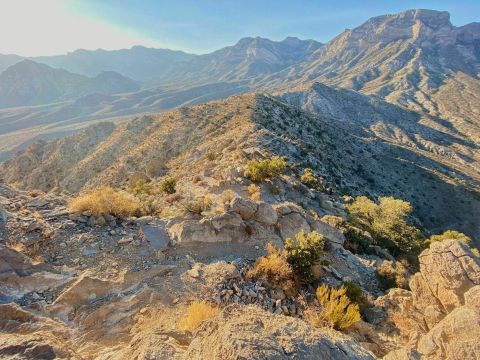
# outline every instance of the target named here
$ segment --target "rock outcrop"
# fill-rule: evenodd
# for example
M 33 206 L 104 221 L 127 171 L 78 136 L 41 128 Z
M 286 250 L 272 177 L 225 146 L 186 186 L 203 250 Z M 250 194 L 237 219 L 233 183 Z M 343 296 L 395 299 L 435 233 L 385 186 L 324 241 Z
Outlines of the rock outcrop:
M 468 359 L 473 358 L 480 353 L 480 347 L 478 340 L 480 333 L 480 260 L 465 243 L 453 240 L 443 242 L 435 242 L 419 256 L 420 264 L 420 271 L 414 275 L 410 281 L 411 291 L 397 289 L 393 289 L 386 295 L 377 299 L 375 304 L 386 309 L 403 336 L 407 343 L 403 348 L 395 350 L 387 355 L 386 359 L 408 359 L 421 357 L 427 359 Z
M 254 306 L 245 306 L 231 305 L 226 308 L 216 317 L 206 322 L 196 331 L 194 339 L 190 344 L 185 355 L 185 359 L 197 360 L 210 358 L 215 359 L 289 359 L 293 358 L 310 359 L 374 359 L 375 357 L 350 338 L 336 331 L 328 329 L 317 329 L 298 319 L 279 315 L 272 315 Z

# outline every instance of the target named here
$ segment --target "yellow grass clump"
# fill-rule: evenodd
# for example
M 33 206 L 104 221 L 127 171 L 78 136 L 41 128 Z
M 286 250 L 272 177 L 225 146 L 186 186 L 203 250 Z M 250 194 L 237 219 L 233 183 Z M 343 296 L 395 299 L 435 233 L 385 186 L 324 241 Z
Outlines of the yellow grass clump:
M 351 301 L 346 294 L 347 289 L 343 285 L 338 288 L 330 288 L 328 285 L 324 284 L 317 288 L 316 295 L 319 302 L 322 308 L 320 312 L 312 316 L 311 313 L 309 318 L 315 326 L 319 326 L 326 324 L 333 327 L 338 330 L 347 328 L 360 320 L 360 315 L 359 306 L 351 302 Z
M 215 316 L 220 312 L 220 309 L 209 304 L 209 303 L 201 301 L 194 301 L 189 307 L 185 316 L 180 321 L 179 326 L 181 330 L 186 331 L 193 331 L 200 326 L 202 322 Z
M 280 287 L 287 293 L 292 294 L 295 288 L 294 273 L 293 269 L 287 259 L 287 251 L 276 249 L 270 242 L 266 247 L 268 255 L 259 258 L 256 262 L 252 269 L 247 272 L 247 278 L 265 281 L 274 287 Z
M 105 215 L 109 214 L 121 218 L 125 218 L 131 216 L 138 215 L 140 211 L 140 202 L 126 192 L 115 190 L 109 187 L 102 187 L 102 188 L 74 198 L 68 205 L 70 211 L 77 213 L 81 213 L 85 211 L 90 211 L 94 216 Z

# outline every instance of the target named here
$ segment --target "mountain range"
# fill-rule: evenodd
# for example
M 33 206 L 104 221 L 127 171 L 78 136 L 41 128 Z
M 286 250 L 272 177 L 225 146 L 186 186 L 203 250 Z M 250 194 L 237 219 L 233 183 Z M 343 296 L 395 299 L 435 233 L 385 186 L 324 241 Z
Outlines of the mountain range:
M 243 120 L 260 133 L 245 132 L 242 138 L 252 137 L 248 144 L 314 168 L 340 191 L 350 194 L 390 195 L 407 199 L 414 204 L 416 215 L 428 229 L 457 228 L 471 235 L 479 232 L 480 200 L 480 23 L 474 23 L 456 27 L 451 24 L 448 13 L 430 10 L 409 10 L 398 14 L 375 17 L 354 29 L 345 31 L 327 43 L 289 38 L 278 42 L 260 38 L 244 38 L 234 45 L 203 55 L 137 47 L 119 51 L 77 51 L 63 56 L 36 58 L 12 65 L 0 75 L 0 79 L 15 79 L 10 83 L 0 80 L 0 89 L 5 87 L 3 101 L 18 107 L 0 109 L 0 156 L 6 159 L 35 140 L 56 138 L 75 133 L 67 139 L 36 143 L 4 163 L 1 173 L 7 180 L 29 188 L 56 189 L 74 191 L 103 183 L 121 183 L 136 172 L 151 172 L 147 144 L 167 144 L 169 137 L 187 136 L 184 144 L 159 145 L 165 153 L 161 159 L 151 154 L 151 163 L 162 163 L 165 171 L 173 171 L 181 160 L 194 168 L 195 149 L 207 147 L 219 140 L 206 132 L 195 135 L 194 131 L 205 118 L 210 119 L 209 110 L 223 115 L 226 123 L 248 109 L 255 109 L 251 115 L 244 115 Z M 247 92 L 257 93 L 187 109 L 183 107 Z M 80 128 L 104 120 L 113 121 L 77 133 Z M 32 69 L 42 69 L 42 76 L 29 80 Z M 7 64 L 17 58 L 0 57 L 0 64 Z M 183 121 L 188 121 L 186 128 L 173 129 Z M 74 150 L 63 160 L 59 155 L 65 156 L 67 147 Z M 271 122 L 283 113 L 284 122 Z M 48 181 L 40 174 L 56 174 Z M 221 138 L 231 140 L 236 136 L 228 133 Z M 130 120 L 134 115 L 137 119 L 124 125 L 114 125 Z M 152 114 L 179 108 L 165 115 Z

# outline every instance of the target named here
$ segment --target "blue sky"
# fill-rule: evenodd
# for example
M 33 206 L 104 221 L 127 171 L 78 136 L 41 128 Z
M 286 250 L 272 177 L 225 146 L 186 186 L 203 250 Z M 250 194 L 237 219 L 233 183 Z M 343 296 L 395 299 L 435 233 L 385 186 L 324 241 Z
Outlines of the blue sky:
M 345 29 L 358 26 L 370 17 L 391 13 L 413 8 L 423 8 L 450 11 L 452 24 L 458 25 L 480 20 L 480 0 L 438 1 L 409 0 L 396 1 L 350 0 L 323 1 L 305 0 L 256 0 L 170 0 L 3 0 L 0 4 L 0 53 L 21 52 L 25 55 L 45 55 L 73 50 L 77 48 L 103 48 L 110 49 L 126 47 L 136 44 L 185 50 L 189 52 L 204 53 L 232 44 L 244 36 L 260 36 L 278 40 L 291 36 L 314 39 L 326 42 Z M 10 30 L 8 40 L 2 29 L 2 21 L 8 23 L 3 27 L 20 26 L 34 22 L 29 28 L 36 30 L 28 32 L 28 25 L 23 35 Z M 25 19 L 25 6 L 31 9 L 31 19 Z

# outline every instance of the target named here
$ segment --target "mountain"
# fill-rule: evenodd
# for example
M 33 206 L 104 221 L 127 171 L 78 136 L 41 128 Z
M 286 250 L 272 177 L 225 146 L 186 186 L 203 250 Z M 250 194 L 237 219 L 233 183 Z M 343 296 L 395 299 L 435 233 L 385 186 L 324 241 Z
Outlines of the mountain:
M 188 180 L 204 170 L 206 153 L 223 154 L 216 164 L 221 168 L 230 164 L 243 164 L 251 153 L 270 154 L 274 156 L 285 156 L 300 169 L 309 167 L 322 176 L 327 184 L 340 194 L 379 196 L 392 196 L 409 200 L 416 210 L 415 214 L 428 229 L 435 231 L 447 228 L 456 228 L 475 237 L 479 230 L 477 219 L 480 214 L 480 182 L 478 148 L 457 134 L 444 134 L 426 125 L 429 119 L 411 110 L 349 90 L 338 90 L 317 84 L 308 89 L 292 91 L 275 98 L 265 95 L 247 94 L 154 116 L 143 116 L 116 127 L 110 123 L 102 123 L 66 139 L 33 144 L 5 162 L 0 174 L 7 181 L 29 189 L 78 191 L 107 184 L 117 187 L 123 186 L 134 176 L 155 177 L 167 173 L 175 178 Z
M 139 88 L 139 84 L 115 72 L 103 72 L 93 78 L 89 78 L 81 75 L 71 73 L 65 70 L 52 68 L 44 64 L 37 63 L 30 60 L 24 60 L 11 66 L 0 75 L 0 107 L 12 107 L 30 105 L 36 105 L 50 103 L 72 99 L 76 99 L 82 96 L 95 93 L 106 94 L 111 94 L 135 91 Z
M 62 69 L 54 69 L 46 65 L 37 63 L 30 60 L 24 60 L 11 66 L 0 75 L 0 107 L 11 107 L 25 105 L 33 105 L 58 101 L 64 94 L 69 92 L 87 78 L 78 74 L 74 74 Z
M 72 93 L 66 95 L 66 97 L 78 98 L 92 94 L 103 94 L 107 95 L 114 94 L 126 93 L 138 90 L 141 84 L 113 71 L 104 71 L 94 77 L 86 79 L 86 80 L 78 84 L 72 91 Z
M 235 45 L 220 49 L 209 54 L 198 56 L 186 63 L 181 64 L 167 78 L 168 82 L 172 80 L 197 84 L 198 83 L 251 80 L 252 81 L 277 72 L 290 66 L 307 61 L 314 52 L 321 48 L 322 44 L 313 40 L 303 40 L 293 37 L 288 37 L 282 41 L 274 41 L 259 37 L 253 38 L 249 37 L 240 39 Z
M 457 80 L 463 75 L 477 82 L 480 68 L 480 23 L 473 23 L 460 27 L 453 26 L 450 22 L 448 13 L 430 10 L 409 10 L 393 15 L 386 15 L 373 18 L 353 30 L 347 30 L 330 41 L 312 55 L 310 59 L 297 68 L 284 69 L 284 74 L 280 74 L 271 82 L 277 86 L 283 82 L 287 86 L 309 82 L 322 82 L 328 84 L 357 90 L 367 94 L 374 94 L 392 101 L 427 111 L 435 112 L 435 102 L 431 100 L 432 93 L 450 82 Z M 295 71 L 295 79 L 291 82 L 291 71 Z
M 9 67 L 19 62 L 24 59 L 23 57 L 16 55 L 10 54 L 12 55 L 6 55 L 0 54 L 0 73 L 1 73 Z
M 31 60 L 38 62 L 43 63 L 56 68 L 62 68 L 69 71 L 91 77 L 95 76 L 104 71 L 113 71 L 138 81 L 145 82 L 151 81 L 155 79 L 160 79 L 179 63 L 186 62 L 196 56 L 180 51 L 176 51 L 165 49 L 158 49 L 148 48 L 141 46 L 135 46 L 130 49 L 112 50 L 85 50 L 81 49 L 64 55 L 36 57 Z

